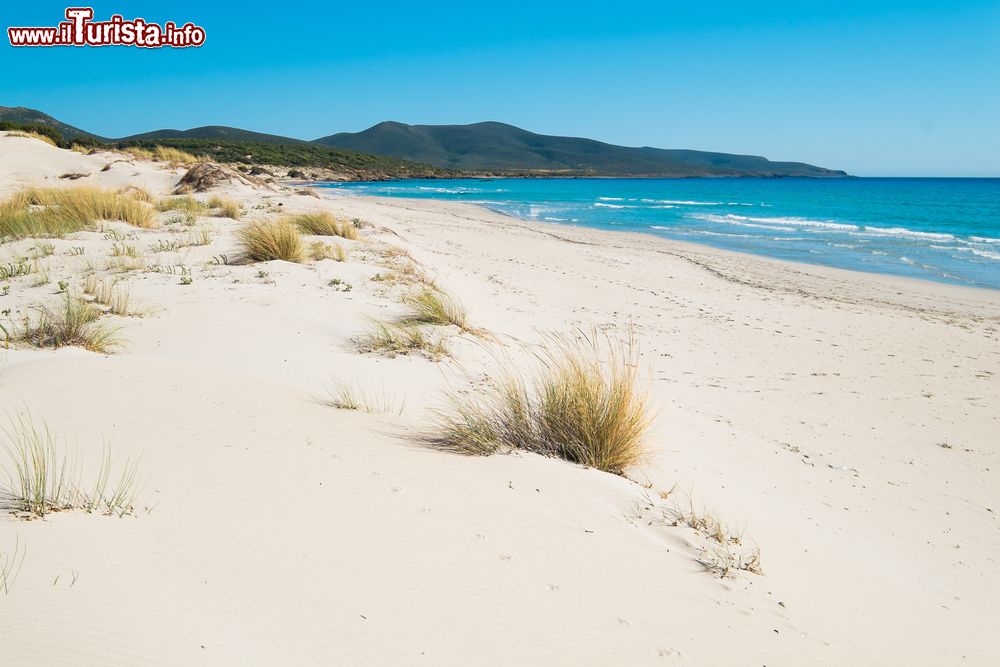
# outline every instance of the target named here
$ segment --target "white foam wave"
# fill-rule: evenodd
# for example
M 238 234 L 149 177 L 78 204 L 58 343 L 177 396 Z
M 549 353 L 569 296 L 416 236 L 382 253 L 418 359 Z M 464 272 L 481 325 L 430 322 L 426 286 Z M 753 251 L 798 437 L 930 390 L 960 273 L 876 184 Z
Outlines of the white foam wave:
M 985 258 L 1000 261 L 1000 252 L 996 252 L 984 250 L 972 249 L 971 248 L 971 252 L 976 255 Z

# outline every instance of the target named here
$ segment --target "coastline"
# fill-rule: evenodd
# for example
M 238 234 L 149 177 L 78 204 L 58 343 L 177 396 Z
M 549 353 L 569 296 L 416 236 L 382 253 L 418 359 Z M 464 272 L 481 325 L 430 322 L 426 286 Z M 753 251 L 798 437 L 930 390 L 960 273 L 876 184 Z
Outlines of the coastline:
M 224 195 L 240 202 L 243 221 L 199 214 L 190 228 L 161 212 L 157 230 L 111 225 L 124 241 L 90 230 L 52 241 L 47 283 L 15 277 L 4 307 L 22 313 L 36 303 L 60 303 L 59 280 L 76 287 L 88 271 L 129 288 L 145 317 L 110 317 L 126 342 L 115 354 L 14 345 L 5 352 L 0 403 L 30 410 L 87 456 L 113 442 L 115 461 L 141 459 L 144 483 L 136 516 L 121 518 L 62 511 L 37 522 L 0 517 L 0 554 L 27 547 L 17 579 L 0 601 L 4 655 L 17 662 L 94 664 L 462 663 L 687 664 L 989 664 L 1000 659 L 991 631 L 1000 622 L 996 474 L 1000 467 L 1000 292 L 782 261 L 633 233 L 529 222 L 463 203 L 380 198 L 230 183 L 194 196 Z M 615 336 L 634 333 L 655 416 L 649 459 L 624 478 L 533 455 L 462 456 L 427 449 L 417 441 L 447 391 L 473 391 L 492 370 L 494 344 L 512 355 L 511 368 L 528 376 L 531 354 L 517 352 L 546 334 L 593 328 Z M 403 252 L 468 308 L 470 324 L 490 332 L 491 342 L 438 326 L 451 351 L 445 360 L 359 353 L 354 341 L 370 320 L 402 316 L 405 288 L 384 283 L 388 255 Z M 185 170 L 110 153 L 80 155 L 25 138 L 0 137 L 0 196 L 28 186 L 67 187 L 61 173 L 85 173 L 73 185 L 146 188 L 155 198 L 168 198 Z M 228 263 L 246 221 L 321 210 L 366 222 L 358 240 L 339 239 L 347 261 Z M 691 504 L 761 550 L 762 572 L 719 577 L 702 565 L 712 545 L 694 529 L 664 521 L 665 508 Z M 330 382 L 339 377 L 403 405 L 396 411 L 337 410 L 324 402 Z M 114 247 L 134 245 L 143 267 L 120 271 Z M 4 244 L 9 258 L 31 253 L 33 239 Z M 208 243 L 185 245 L 194 230 L 205 230 Z

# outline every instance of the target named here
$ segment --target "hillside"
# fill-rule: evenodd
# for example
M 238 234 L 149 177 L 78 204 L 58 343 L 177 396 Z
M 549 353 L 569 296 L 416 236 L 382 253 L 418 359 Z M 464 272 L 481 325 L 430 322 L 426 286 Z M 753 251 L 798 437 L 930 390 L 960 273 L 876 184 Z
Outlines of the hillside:
M 24 107 L 10 107 L 0 106 L 0 121 L 29 125 L 40 125 L 54 128 L 59 131 L 66 140 L 84 138 L 94 140 L 104 140 L 101 137 L 60 121 L 40 111 Z
M 455 177 L 454 172 L 411 161 L 303 142 L 284 144 L 264 142 L 182 138 L 151 138 L 144 140 L 132 140 L 115 142 L 116 147 L 135 146 L 151 148 L 157 145 L 175 147 L 198 156 L 206 156 L 215 162 L 273 166 L 293 168 L 303 171 L 316 169 L 329 170 L 356 180 L 383 180 L 393 178 L 420 178 Z M 315 180 L 326 180 L 330 175 L 306 173 L 303 177 Z
M 536 176 L 723 177 L 753 176 L 764 177 L 843 177 L 847 173 L 797 162 L 775 162 L 762 157 L 691 150 L 617 146 L 590 139 L 536 134 L 511 125 L 495 122 L 484 122 L 467 125 L 409 125 L 387 120 L 359 133 L 339 133 L 311 141 L 223 126 L 204 126 L 186 130 L 164 129 L 108 140 L 60 121 L 42 112 L 23 107 L 0 107 L 0 121 L 58 130 L 65 142 L 104 143 L 117 146 L 158 144 L 174 146 L 224 162 L 238 162 L 300 168 L 331 169 L 352 172 L 354 179 L 499 175 Z
M 305 144 L 304 140 L 269 134 L 256 132 L 225 126 L 205 126 L 186 130 L 164 129 L 128 136 L 117 140 L 122 142 L 129 141 L 145 141 L 164 138 L 171 139 L 200 139 L 278 144 Z
M 843 172 L 795 162 L 773 162 L 763 157 L 689 150 L 623 147 L 583 138 L 540 135 L 503 123 L 485 122 L 468 125 L 410 125 L 394 122 L 383 122 L 359 133 L 341 133 L 317 139 L 316 143 L 422 162 L 438 167 L 471 171 L 528 172 L 577 175 L 654 176 L 672 177 L 687 176 L 791 176 L 825 177 L 846 176 Z

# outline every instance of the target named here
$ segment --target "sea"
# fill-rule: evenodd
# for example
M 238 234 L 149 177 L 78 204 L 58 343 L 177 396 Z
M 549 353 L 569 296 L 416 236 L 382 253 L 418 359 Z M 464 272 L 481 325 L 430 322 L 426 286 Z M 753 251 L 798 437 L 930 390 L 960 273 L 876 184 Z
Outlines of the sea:
M 352 183 L 325 183 L 316 185 L 359 195 L 462 201 L 540 224 L 584 226 L 590 228 L 642 233 L 785 260 L 984 288 L 1000 289 L 1000 178 L 854 178 L 832 179 L 782 178 L 710 179 L 517 179 L 405 180 Z

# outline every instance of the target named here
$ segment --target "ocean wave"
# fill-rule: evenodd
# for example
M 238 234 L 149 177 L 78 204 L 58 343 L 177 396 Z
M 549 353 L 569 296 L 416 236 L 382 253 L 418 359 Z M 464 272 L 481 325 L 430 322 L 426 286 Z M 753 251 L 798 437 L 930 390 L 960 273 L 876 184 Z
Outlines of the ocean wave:
M 597 198 L 597 199 L 601 201 L 623 201 L 623 198 L 619 197 L 609 197 L 601 196 Z
M 751 223 L 755 223 L 759 225 L 768 225 L 765 229 L 782 230 L 788 227 L 809 227 L 847 231 L 855 231 L 859 229 L 857 226 L 848 224 L 814 220 L 805 218 L 789 217 L 765 217 L 743 216 L 732 214 L 721 215 L 707 214 L 692 214 L 687 217 L 714 222 L 747 226 Z M 777 227 L 773 225 L 782 225 L 785 227 Z
M 979 243 L 1000 244 L 1000 239 L 995 238 L 972 236 L 970 236 L 968 240 Z
M 1000 252 L 987 251 L 987 250 L 970 249 L 972 253 L 978 256 L 989 259 L 994 260 L 1000 261 Z
M 681 205 L 696 205 L 719 206 L 724 204 L 721 202 L 711 202 L 688 200 L 651 199 L 641 199 L 642 202 L 647 203 Z
M 917 239 L 934 240 L 955 240 L 955 235 L 944 233 L 926 232 L 916 231 L 901 227 L 885 228 L 866 226 L 862 228 L 862 234 L 869 235 L 874 235 L 897 236 Z

